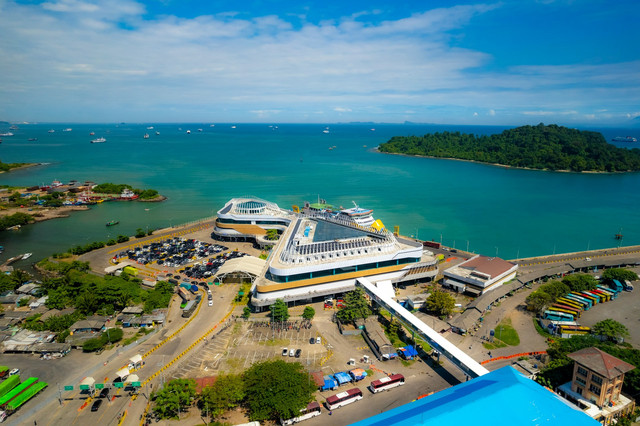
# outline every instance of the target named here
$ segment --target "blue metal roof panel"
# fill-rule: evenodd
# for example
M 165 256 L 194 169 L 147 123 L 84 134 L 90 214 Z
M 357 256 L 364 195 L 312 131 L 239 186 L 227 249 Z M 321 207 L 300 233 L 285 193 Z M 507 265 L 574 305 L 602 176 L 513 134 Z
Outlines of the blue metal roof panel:
M 597 426 L 599 423 L 557 395 L 522 375 L 512 368 L 508 366 L 431 395 L 353 424 L 353 426 L 369 426 L 420 425 L 455 426 L 469 424 L 476 426 L 548 425 Z

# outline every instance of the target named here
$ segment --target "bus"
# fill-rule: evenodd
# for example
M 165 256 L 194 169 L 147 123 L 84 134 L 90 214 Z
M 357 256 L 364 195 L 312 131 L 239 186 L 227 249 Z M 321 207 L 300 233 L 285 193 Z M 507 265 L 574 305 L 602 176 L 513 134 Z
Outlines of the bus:
M 318 416 L 321 414 L 321 407 L 319 403 L 315 401 L 313 401 L 307 405 L 307 407 L 300 410 L 300 415 L 296 417 L 287 420 L 279 419 L 282 426 L 289 425 Z
M 544 319 L 550 320 L 553 321 L 567 321 L 571 322 L 574 321 L 574 317 L 571 315 L 566 313 L 546 310 L 544 313 Z
M 557 299 L 556 302 L 559 303 L 565 304 L 569 306 L 572 306 L 582 311 L 584 308 L 585 304 L 581 302 L 579 302 L 575 300 L 564 297 Z
M 558 328 L 558 333 L 561 334 L 575 334 L 579 335 L 590 334 L 591 330 L 590 327 L 571 325 L 559 325 Z
M 590 294 L 586 292 L 579 292 L 581 293 L 576 293 L 576 295 L 587 299 L 592 301 L 592 305 L 594 305 L 600 302 L 600 298 L 594 295 Z
M 564 313 L 571 315 L 575 320 L 575 316 L 576 316 L 574 311 L 567 309 L 555 307 L 552 306 L 552 307 L 547 308 L 548 311 L 552 311 Z
M 359 388 L 353 388 L 343 392 L 330 396 L 326 399 L 326 405 L 327 409 L 332 410 L 336 409 L 343 406 L 357 401 L 363 398 L 363 394 Z
M 375 393 L 383 391 L 399 386 L 404 385 L 405 379 L 403 375 L 399 374 L 393 374 L 393 375 L 376 380 L 372 381 L 370 386 L 371 392 Z
M 610 301 L 611 299 L 611 294 L 607 293 L 604 292 L 596 288 L 597 289 L 589 290 L 590 293 L 596 294 L 603 298 L 605 302 Z
M 570 294 L 565 296 L 566 299 L 571 300 L 572 300 L 577 303 L 581 304 L 584 310 L 588 310 L 592 306 L 592 302 L 584 298 L 577 296 L 573 294 Z
M 197 303 L 200 301 L 197 298 L 196 300 L 192 300 L 188 302 L 183 310 L 182 317 L 187 318 L 191 316 L 197 307 Z
M 603 294 L 594 290 L 588 290 L 582 292 L 583 294 L 593 296 L 597 298 L 599 303 L 603 303 L 609 300 L 608 299 L 604 294 Z
M 575 317 L 579 317 L 580 316 L 582 311 L 574 306 L 570 306 L 565 304 L 557 303 L 555 303 L 551 306 L 554 307 L 571 311 Z
M 590 297 L 581 293 L 576 292 L 572 292 L 566 297 L 573 297 L 585 300 L 589 302 L 590 303 L 590 307 L 594 306 L 597 302 L 595 298 L 595 297 L 592 296 Z
M 601 285 L 597 285 L 597 289 L 603 292 L 608 293 L 611 295 L 611 299 L 616 299 L 618 293 L 614 290 L 608 287 Z

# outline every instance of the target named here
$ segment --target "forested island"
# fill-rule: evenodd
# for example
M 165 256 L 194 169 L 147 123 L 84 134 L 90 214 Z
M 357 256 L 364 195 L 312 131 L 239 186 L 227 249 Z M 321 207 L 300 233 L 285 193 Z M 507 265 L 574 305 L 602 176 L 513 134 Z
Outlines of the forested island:
M 457 132 L 441 132 L 419 136 L 396 136 L 378 147 L 379 152 L 467 160 L 513 167 L 546 170 L 584 172 L 623 172 L 640 170 L 640 148 L 628 149 L 615 147 L 607 142 L 603 135 L 597 132 L 576 130 L 556 125 L 540 124 L 536 126 L 526 126 L 505 130 L 500 134 L 479 136 Z
M 11 169 L 24 167 L 30 165 L 34 165 L 36 164 L 24 163 L 5 163 L 1 161 L 0 162 L 0 173 L 10 171 Z

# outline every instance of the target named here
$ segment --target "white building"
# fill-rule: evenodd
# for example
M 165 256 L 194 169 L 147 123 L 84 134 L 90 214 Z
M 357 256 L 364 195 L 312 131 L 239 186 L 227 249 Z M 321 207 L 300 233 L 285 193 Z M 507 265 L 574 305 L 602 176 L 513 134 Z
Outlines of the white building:
M 480 255 L 476 255 L 468 260 L 444 271 L 444 278 L 443 285 L 461 293 L 466 292 L 471 294 L 477 296 L 492 290 L 515 278 L 518 265 L 504 260 L 497 257 L 489 257 Z

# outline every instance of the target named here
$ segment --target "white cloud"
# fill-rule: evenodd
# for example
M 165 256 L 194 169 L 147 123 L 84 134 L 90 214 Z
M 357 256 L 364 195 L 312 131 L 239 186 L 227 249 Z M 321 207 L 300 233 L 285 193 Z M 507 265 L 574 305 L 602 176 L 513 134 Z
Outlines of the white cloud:
M 384 121 L 388 113 L 402 121 L 402 114 L 412 114 L 414 120 L 450 121 L 456 117 L 469 117 L 470 111 L 485 111 L 488 104 L 496 107 L 483 114 L 483 120 L 519 120 L 523 115 L 576 118 L 595 113 L 596 119 L 605 117 L 602 105 L 606 105 L 610 117 L 631 117 L 640 100 L 640 60 L 621 64 L 538 66 L 521 66 L 498 72 L 482 68 L 493 60 L 487 53 L 450 46 L 450 32 L 462 28 L 478 14 L 489 13 L 498 5 L 464 5 L 419 12 L 402 19 L 379 21 L 382 11 L 371 11 L 313 24 L 304 19 L 269 15 L 247 19 L 233 12 L 186 18 L 171 16 L 149 17 L 143 4 L 129 0 L 57 0 L 35 5 L 0 0 L 0 30 L 3 34 L 0 55 L 11 60 L 0 61 L 0 115 L 9 119 L 74 121 L 74 115 L 95 115 L 94 120 L 199 120 L 209 120 L 214 113 L 235 114 L 233 122 L 246 117 L 294 119 L 322 115 L 323 120 L 338 119 L 344 112 L 355 119 Z M 168 109 L 189 111 L 179 118 Z

